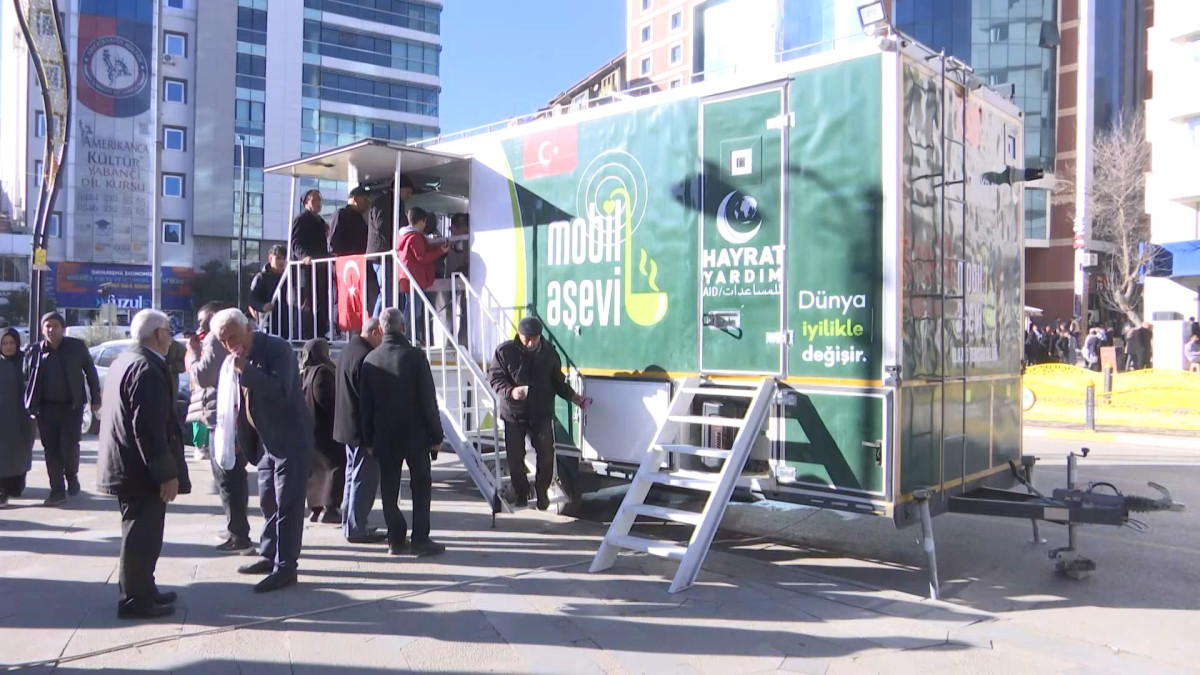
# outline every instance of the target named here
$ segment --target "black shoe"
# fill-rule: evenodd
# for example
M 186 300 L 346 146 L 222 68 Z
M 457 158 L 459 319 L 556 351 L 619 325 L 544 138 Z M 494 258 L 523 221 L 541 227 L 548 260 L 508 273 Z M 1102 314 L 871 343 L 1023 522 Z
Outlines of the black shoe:
M 410 548 L 412 554 L 419 557 L 438 555 L 445 552 L 446 546 L 431 539 L 427 539 L 422 541 L 415 541 L 411 543 Z
M 320 522 L 326 524 L 342 524 L 342 515 L 339 509 L 329 507 L 324 510 L 320 519 Z
M 244 553 L 253 549 L 255 545 L 248 539 L 234 538 L 230 538 L 214 548 L 216 551 L 224 553 Z
M 244 565 L 238 568 L 238 573 L 250 575 L 259 574 L 271 574 L 274 570 L 274 562 L 264 558 L 255 562 Z
M 62 491 L 51 491 L 50 495 L 44 500 L 43 505 L 49 507 L 54 507 L 62 505 L 67 500 L 67 494 Z
M 69 477 L 67 481 L 68 486 L 67 491 L 68 496 L 77 496 L 81 491 L 81 487 L 77 477 Z
M 517 499 L 514 504 L 515 508 L 527 508 L 529 504 L 529 501 L 527 497 L 523 497 Z
M 309 521 L 314 523 L 318 522 L 321 516 L 322 508 L 311 509 Z
M 169 592 L 157 592 L 154 597 L 154 602 L 159 605 L 169 605 L 174 603 L 179 598 L 176 592 L 167 591 Z
M 358 537 L 348 538 L 347 541 L 354 544 L 375 544 L 385 542 L 388 538 L 386 533 L 382 532 L 375 528 L 371 528 L 363 537 Z
M 410 544 L 407 540 L 405 540 L 398 542 L 394 542 L 389 545 L 389 553 L 392 555 L 408 555 L 412 554 L 412 548 Z
M 163 605 L 145 602 L 129 602 L 119 604 L 117 615 L 118 619 L 128 620 L 135 619 L 156 619 L 166 617 L 172 615 L 175 610 L 174 606 L 169 604 Z
M 543 511 L 547 511 L 550 505 L 550 501 L 548 495 L 544 493 L 539 493 L 537 496 L 537 506 L 538 510 Z
M 297 583 L 297 574 L 295 570 L 281 570 L 272 573 L 255 585 L 253 589 L 255 593 L 263 593 L 270 592 L 282 589 Z
M 7 507 L 9 499 L 7 493 L 0 492 L 0 507 Z

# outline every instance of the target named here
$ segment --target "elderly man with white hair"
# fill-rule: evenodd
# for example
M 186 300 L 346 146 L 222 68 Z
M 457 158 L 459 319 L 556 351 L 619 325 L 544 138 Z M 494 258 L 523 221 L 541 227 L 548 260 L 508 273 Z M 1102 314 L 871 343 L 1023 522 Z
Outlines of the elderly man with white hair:
M 163 542 L 166 504 L 191 490 L 174 401 L 176 388 L 168 368 L 167 355 L 173 341 L 169 317 L 156 310 L 146 309 L 133 316 L 130 329 L 138 344 L 117 358 L 108 371 L 103 391 L 100 422 L 97 489 L 117 497 L 122 518 L 120 557 L 118 619 L 151 619 L 172 615 L 176 593 L 159 591 L 153 578 Z
M 283 339 L 254 331 L 245 315 L 239 309 L 225 309 L 210 319 L 210 330 L 229 353 L 241 390 L 236 432 L 238 445 L 248 458 L 257 462 L 260 504 L 265 521 L 259 543 L 262 559 L 239 568 L 239 573 L 268 575 L 254 587 L 255 592 L 275 591 L 295 584 L 305 518 L 306 485 L 314 448 L 313 422 L 301 392 L 297 358 L 290 344 Z

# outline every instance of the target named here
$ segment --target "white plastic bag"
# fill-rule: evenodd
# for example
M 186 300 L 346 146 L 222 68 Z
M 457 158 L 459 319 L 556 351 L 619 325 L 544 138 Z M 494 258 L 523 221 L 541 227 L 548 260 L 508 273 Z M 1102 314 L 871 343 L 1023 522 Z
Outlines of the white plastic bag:
M 234 367 L 234 358 L 231 354 L 225 360 L 220 369 L 217 391 L 216 422 L 216 432 L 213 440 L 214 456 L 219 466 L 225 470 L 231 470 L 236 462 L 236 428 L 241 396 L 239 375 Z

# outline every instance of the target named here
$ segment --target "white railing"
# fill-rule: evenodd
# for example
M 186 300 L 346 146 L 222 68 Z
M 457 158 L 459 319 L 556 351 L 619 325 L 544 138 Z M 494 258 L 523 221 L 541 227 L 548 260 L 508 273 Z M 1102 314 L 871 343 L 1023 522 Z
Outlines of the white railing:
M 408 335 L 416 346 L 418 333 L 424 340 L 420 347 L 437 373 L 437 396 L 447 440 L 473 480 L 495 512 L 511 510 L 501 497 L 506 476 L 497 402 L 486 373 L 487 363 L 477 363 L 469 344 L 460 344 L 457 332 L 446 323 L 424 289 L 417 284 L 412 274 L 393 251 L 362 256 L 367 264 L 357 291 L 363 293 L 364 315 L 372 314 L 371 298 L 365 293 L 370 286 L 367 274 L 375 277 L 374 263 L 383 263 L 385 272 L 384 281 L 378 290 L 383 296 L 382 307 L 398 307 L 401 296 L 400 277 L 401 272 L 409 282 L 406 307 Z M 342 340 L 337 326 L 336 257 L 289 262 L 272 299 L 273 310 L 262 328 L 269 333 L 295 342 L 312 337 L 323 319 L 328 325 L 322 336 L 333 342 Z M 501 329 L 483 299 L 484 295 L 472 288 L 461 274 L 450 279 L 451 324 L 456 328 L 467 320 L 465 335 L 471 336 L 468 314 L 461 316 L 458 292 L 476 300 L 481 336 Z M 323 277 L 329 286 L 321 290 L 315 282 Z M 419 317 L 415 306 L 419 303 L 423 307 Z

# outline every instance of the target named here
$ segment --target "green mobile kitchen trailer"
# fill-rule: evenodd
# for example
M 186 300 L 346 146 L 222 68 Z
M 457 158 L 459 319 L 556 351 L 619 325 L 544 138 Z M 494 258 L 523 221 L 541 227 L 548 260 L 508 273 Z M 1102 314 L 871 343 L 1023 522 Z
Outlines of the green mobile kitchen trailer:
M 480 133 L 435 139 L 418 147 L 369 140 L 266 169 L 268 173 L 373 184 L 409 176 L 419 189 L 408 205 L 446 201 L 470 214 L 471 260 L 467 292 L 479 307 L 464 344 L 430 358 L 441 369 L 440 394 L 447 437 L 496 511 L 504 511 L 501 450 L 491 423 L 494 397 L 483 373 L 490 355 L 521 315 L 539 316 L 578 388 L 595 402 L 585 414 L 560 401 L 557 430 L 560 453 L 579 456 L 583 472 L 630 481 L 628 491 L 592 569 L 612 566 L 618 548 L 638 549 L 681 561 L 673 591 L 693 582 L 729 499 L 739 486 L 771 499 L 892 518 L 899 527 L 922 521 L 929 544 L 929 516 L 949 509 L 1075 523 L 1080 504 L 1006 489 L 1027 481 L 1032 464 L 1022 462 L 1023 226 L 1022 116 L 1015 105 L 978 81 L 964 64 L 894 36 L 678 88 L 583 109 L 549 111 Z M 640 538 L 629 531 L 639 517 L 694 525 L 692 540 L 683 545 Z M 699 512 L 650 497 L 654 485 L 708 494 Z

